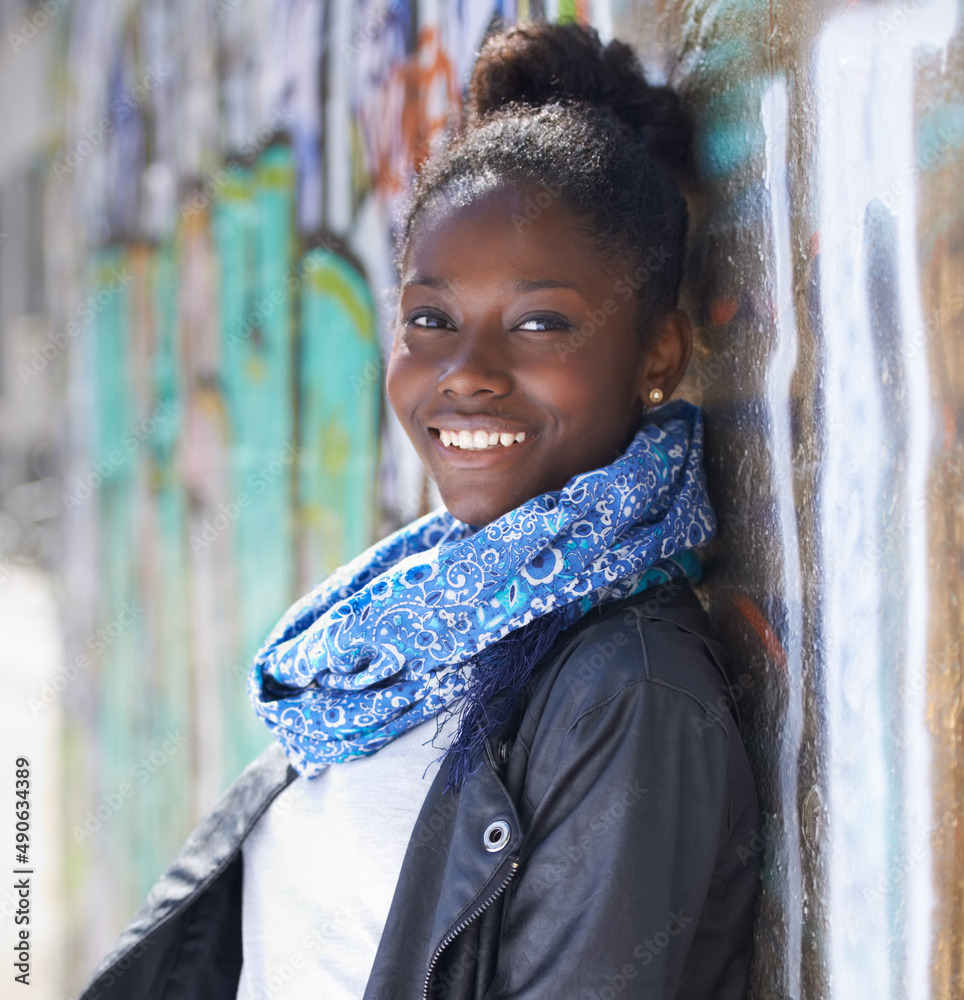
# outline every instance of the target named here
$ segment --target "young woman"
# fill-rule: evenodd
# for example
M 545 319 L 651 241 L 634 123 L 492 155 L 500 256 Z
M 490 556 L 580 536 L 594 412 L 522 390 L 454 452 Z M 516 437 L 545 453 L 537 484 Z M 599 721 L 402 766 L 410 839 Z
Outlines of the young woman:
M 370 549 L 295 605 L 264 644 L 250 678 L 251 699 L 279 741 L 246 771 L 190 838 L 83 997 L 374 1000 L 421 998 L 743 998 L 746 988 L 756 883 L 757 804 L 717 650 L 686 580 L 699 574 L 694 550 L 715 531 L 702 471 L 700 411 L 670 397 L 690 359 L 691 326 L 677 307 L 688 215 L 673 172 L 686 167 L 690 128 L 672 92 L 647 85 L 630 49 L 577 26 L 511 28 L 489 39 L 477 61 L 461 128 L 419 173 L 398 240 L 400 299 L 387 385 L 390 401 L 440 491 L 445 507 Z

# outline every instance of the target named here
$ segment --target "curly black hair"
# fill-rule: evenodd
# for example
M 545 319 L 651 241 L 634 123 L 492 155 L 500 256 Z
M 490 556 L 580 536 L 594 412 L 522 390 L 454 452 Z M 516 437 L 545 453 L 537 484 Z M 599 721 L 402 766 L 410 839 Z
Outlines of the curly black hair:
M 610 258 L 628 261 L 636 291 L 637 327 L 644 338 L 654 320 L 676 306 L 683 270 L 689 213 L 679 183 L 692 175 L 692 124 L 674 90 L 649 84 L 631 47 L 617 39 L 604 46 L 595 30 L 576 24 L 535 23 L 501 29 L 486 40 L 475 64 L 458 128 L 418 171 L 396 241 L 396 260 L 400 268 L 418 221 L 425 209 L 439 198 L 462 205 L 499 183 L 545 190 L 586 221 L 586 232 Z

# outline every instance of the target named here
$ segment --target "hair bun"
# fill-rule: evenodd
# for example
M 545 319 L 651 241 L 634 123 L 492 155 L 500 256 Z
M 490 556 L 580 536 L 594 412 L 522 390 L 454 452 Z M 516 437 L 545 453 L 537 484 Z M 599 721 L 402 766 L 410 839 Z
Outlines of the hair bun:
M 466 111 L 469 126 L 510 103 L 538 107 L 552 103 L 585 103 L 610 115 L 636 133 L 651 155 L 679 174 L 689 174 L 692 168 L 692 125 L 676 93 L 668 87 L 649 85 L 632 47 L 616 39 L 604 46 L 594 29 L 575 24 L 535 23 L 511 27 L 490 36 L 483 44 L 469 82 Z

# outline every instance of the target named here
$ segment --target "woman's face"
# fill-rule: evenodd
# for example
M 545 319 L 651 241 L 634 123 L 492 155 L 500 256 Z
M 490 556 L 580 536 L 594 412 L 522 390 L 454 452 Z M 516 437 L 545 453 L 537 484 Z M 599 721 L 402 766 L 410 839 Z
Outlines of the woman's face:
M 446 507 L 457 519 L 480 527 L 543 492 L 560 489 L 572 476 L 607 464 L 625 449 L 635 429 L 651 383 L 634 323 L 634 303 L 617 293 L 622 274 L 581 236 L 576 218 L 553 201 L 536 211 L 535 192 L 499 187 L 466 207 L 438 209 L 421 217 L 403 265 L 401 297 L 387 379 L 389 401 L 438 488 Z

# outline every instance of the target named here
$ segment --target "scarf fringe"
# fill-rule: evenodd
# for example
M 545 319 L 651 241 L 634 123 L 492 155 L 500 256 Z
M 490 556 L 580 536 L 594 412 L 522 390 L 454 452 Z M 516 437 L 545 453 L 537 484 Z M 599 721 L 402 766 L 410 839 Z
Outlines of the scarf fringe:
M 508 720 L 521 694 L 530 680 L 534 669 L 547 655 L 569 623 L 564 609 L 535 619 L 473 657 L 471 661 L 472 677 L 463 701 L 458 732 L 447 753 L 452 759 L 444 791 L 458 790 L 466 778 L 480 768 L 486 739 Z

